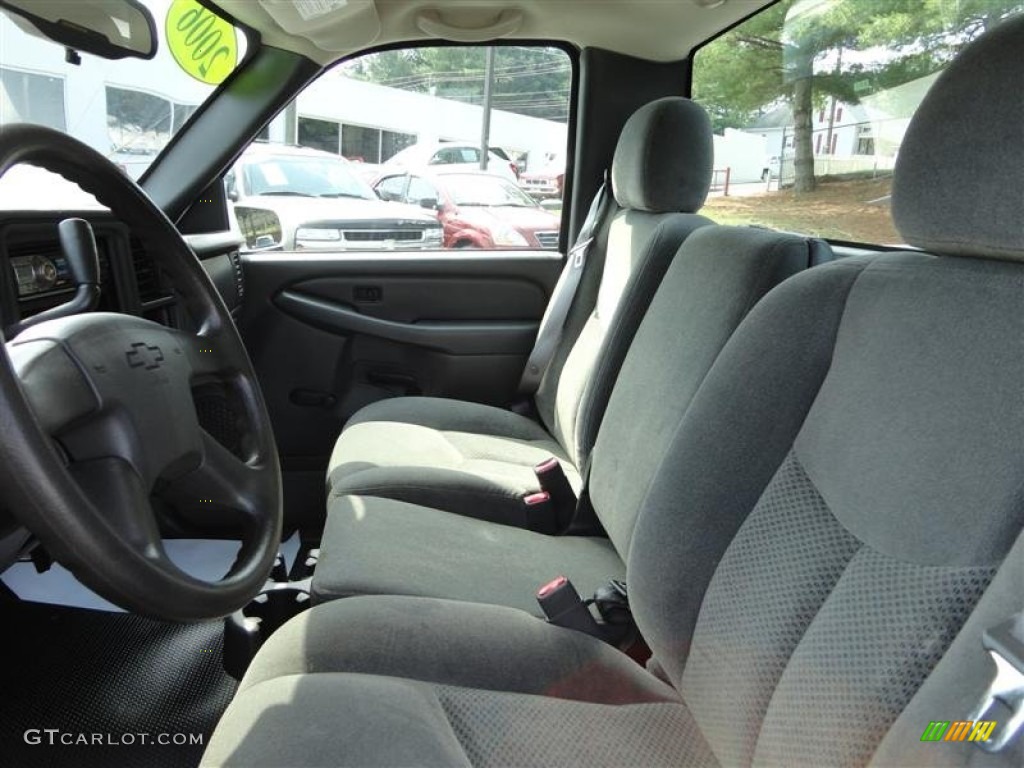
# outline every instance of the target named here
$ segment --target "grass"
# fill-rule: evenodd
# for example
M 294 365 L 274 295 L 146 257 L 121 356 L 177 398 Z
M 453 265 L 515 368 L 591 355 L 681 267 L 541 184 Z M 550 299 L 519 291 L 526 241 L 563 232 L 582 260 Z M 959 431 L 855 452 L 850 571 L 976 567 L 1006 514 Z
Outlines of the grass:
M 821 180 L 814 192 L 799 195 L 789 190 L 746 196 L 713 197 L 709 199 L 701 213 L 719 223 L 734 225 L 758 225 L 838 240 L 867 243 L 898 244 L 902 239 L 892 222 L 888 197 L 891 192 L 892 178 L 841 180 Z

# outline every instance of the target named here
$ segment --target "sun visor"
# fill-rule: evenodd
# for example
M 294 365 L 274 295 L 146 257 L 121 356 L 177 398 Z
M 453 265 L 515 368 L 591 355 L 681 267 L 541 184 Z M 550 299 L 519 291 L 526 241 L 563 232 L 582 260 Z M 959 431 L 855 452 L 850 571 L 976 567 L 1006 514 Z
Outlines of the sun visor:
M 258 0 L 259 4 L 272 19 L 286 32 L 306 39 L 322 51 L 347 51 L 368 46 L 378 38 L 382 30 L 374 0 Z

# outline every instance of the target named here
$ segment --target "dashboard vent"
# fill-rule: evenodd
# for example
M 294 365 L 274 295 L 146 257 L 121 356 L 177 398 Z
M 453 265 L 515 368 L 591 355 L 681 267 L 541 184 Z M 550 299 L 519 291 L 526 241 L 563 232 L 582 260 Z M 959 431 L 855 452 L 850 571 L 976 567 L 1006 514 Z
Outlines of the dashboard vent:
M 130 245 L 133 268 L 135 274 L 140 300 L 144 307 L 148 304 L 170 298 L 170 294 L 162 288 L 159 274 L 152 256 L 148 253 L 139 239 L 133 236 L 130 241 Z
M 40 242 L 30 241 L 17 241 L 8 243 L 6 249 L 8 256 L 12 258 L 37 255 L 53 258 L 62 254 L 59 245 L 52 241 L 44 241 Z
M 234 271 L 237 294 L 237 300 L 239 305 L 241 305 L 245 292 L 245 286 L 244 273 L 240 255 L 238 251 L 231 251 L 229 257 Z

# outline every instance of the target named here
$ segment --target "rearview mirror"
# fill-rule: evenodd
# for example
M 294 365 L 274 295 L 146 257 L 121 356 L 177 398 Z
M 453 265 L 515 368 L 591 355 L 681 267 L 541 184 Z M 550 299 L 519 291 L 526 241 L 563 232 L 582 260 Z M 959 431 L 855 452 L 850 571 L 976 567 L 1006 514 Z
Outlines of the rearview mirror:
M 135 0 L 50 0 L 41 3 L 36 0 L 0 0 L 0 8 L 6 10 L 16 24 L 26 33 L 49 40 L 76 51 L 89 53 L 107 59 L 119 59 L 127 57 L 150 59 L 157 53 L 157 40 L 155 23 L 151 12 Z
M 438 199 L 435 197 L 427 197 L 419 200 L 418 203 L 422 208 L 430 210 L 435 211 L 439 209 Z

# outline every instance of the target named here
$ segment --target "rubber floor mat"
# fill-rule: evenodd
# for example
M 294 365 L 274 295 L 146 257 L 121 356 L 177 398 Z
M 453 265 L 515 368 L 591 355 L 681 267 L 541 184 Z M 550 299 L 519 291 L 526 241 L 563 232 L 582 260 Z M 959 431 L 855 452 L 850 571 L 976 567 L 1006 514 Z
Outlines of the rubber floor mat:
M 222 622 L 184 624 L 164 623 L 132 615 L 47 605 L 4 601 L 0 606 L 6 661 L 0 665 L 0 763 L 5 766 L 89 768 L 93 766 L 143 766 L 150 768 L 197 766 L 213 728 L 236 690 L 237 682 L 222 672 Z

